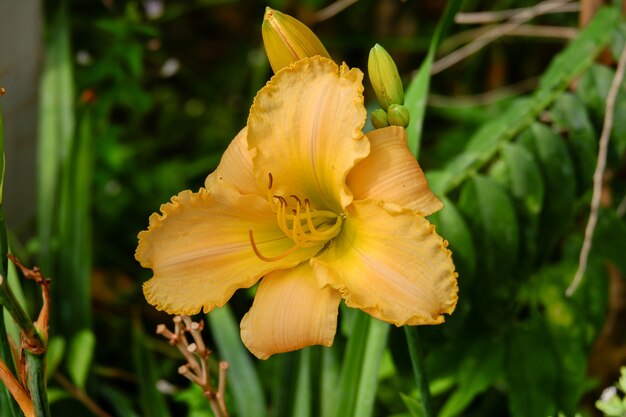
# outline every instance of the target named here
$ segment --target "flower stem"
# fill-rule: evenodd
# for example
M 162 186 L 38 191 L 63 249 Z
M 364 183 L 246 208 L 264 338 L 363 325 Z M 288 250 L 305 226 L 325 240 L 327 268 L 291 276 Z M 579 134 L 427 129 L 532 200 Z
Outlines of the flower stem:
M 423 354 L 420 343 L 418 328 L 414 326 L 404 326 L 406 338 L 416 384 L 418 390 L 419 402 L 422 408 L 422 415 L 425 417 L 434 417 L 434 414 L 432 410 L 430 390 L 423 359 Z
M 25 353 L 28 366 L 28 385 L 36 417 L 49 417 L 51 416 L 48 402 L 45 375 L 45 355 L 43 354 L 38 355 L 26 350 Z

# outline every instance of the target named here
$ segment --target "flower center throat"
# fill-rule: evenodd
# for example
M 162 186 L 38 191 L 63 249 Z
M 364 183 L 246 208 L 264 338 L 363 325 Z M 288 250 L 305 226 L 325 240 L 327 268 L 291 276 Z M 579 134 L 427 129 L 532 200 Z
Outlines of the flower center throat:
M 284 197 L 277 195 L 272 196 L 276 211 L 276 218 L 278 226 L 285 235 L 294 242 L 293 246 L 281 254 L 273 257 L 267 257 L 261 253 L 255 241 L 252 228 L 249 232 L 249 238 L 253 251 L 258 258 L 266 262 L 274 262 L 284 258 L 299 248 L 314 247 L 329 241 L 340 233 L 343 222 L 343 215 L 327 210 L 312 209 L 308 199 L 302 200 L 294 195 L 289 196 L 289 201 L 293 200 L 294 204 L 290 205 Z

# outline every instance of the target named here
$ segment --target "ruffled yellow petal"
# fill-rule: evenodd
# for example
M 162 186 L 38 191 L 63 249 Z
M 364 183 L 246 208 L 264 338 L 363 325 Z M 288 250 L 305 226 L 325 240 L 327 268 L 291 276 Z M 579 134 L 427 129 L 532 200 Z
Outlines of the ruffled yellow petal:
M 438 324 L 444 321 L 443 313 L 453 313 L 457 299 L 457 276 L 446 241 L 436 234 L 433 226 L 423 217 L 408 211 L 393 214 L 371 201 L 355 201 L 350 207 L 342 232 L 320 256 L 310 260 L 321 285 L 327 284 L 340 291 L 348 306 L 359 308 L 377 318 L 396 325 Z
M 286 197 L 293 195 L 310 200 L 312 206 L 338 212 L 350 203 L 352 196 L 345 183 L 346 175 L 358 161 L 364 158 L 369 153 L 369 143 L 361 131 L 365 121 L 366 113 L 363 103 L 362 73 L 357 69 L 348 69 L 345 64 L 339 67 L 329 59 L 317 56 L 303 59 L 278 72 L 257 95 L 252 106 L 248 122 L 248 144 L 253 153 L 254 170 L 260 187 L 267 184 L 270 173 L 273 179 L 272 193 Z
M 340 295 L 337 291 L 328 287 L 320 288 L 308 263 L 304 263 L 294 268 L 287 270 L 274 271 L 263 278 L 258 288 L 252 308 L 244 317 L 241 323 L 241 336 L 244 343 L 253 354 L 261 359 L 266 359 L 273 354 L 291 351 L 313 345 L 331 346 L 335 336 Z
M 255 255 L 250 242 L 249 231 L 253 228 L 255 241 L 260 253 L 267 257 L 278 256 L 293 247 L 293 242 L 284 235 L 277 225 L 276 218 L 267 200 L 255 195 L 242 195 L 232 186 L 219 182 L 208 191 L 202 188 L 197 194 L 187 190 L 172 198 L 171 202 L 161 206 L 161 215 L 155 213 L 151 216 L 149 230 L 139 233 L 139 244 L 135 256 L 142 266 L 153 269 L 154 276 L 144 283 L 143 289 L 148 302 L 171 314 L 197 314 L 202 308 L 206 313 L 216 307 L 224 305 L 237 289 L 253 286 L 261 276 L 275 269 L 292 267 L 314 255 L 321 247 L 299 248 L 276 262 L 265 262 Z
M 406 131 L 402 127 L 393 126 L 368 132 L 367 136 L 370 141 L 371 151 L 367 158 L 359 162 L 349 174 L 347 180 L 348 186 L 353 193 L 355 200 L 370 199 L 383 202 L 388 210 L 395 211 L 407 209 L 417 212 L 425 217 L 442 208 L 443 204 L 431 191 L 422 171 L 407 145 Z
M 205 188 L 210 189 L 216 181 L 225 181 L 234 186 L 242 194 L 256 194 L 267 198 L 267 188 L 261 190 L 258 186 L 252 168 L 252 156 L 248 150 L 247 137 L 247 128 L 245 126 L 231 142 L 224 153 L 218 166 L 214 172 L 208 176 L 205 182 Z

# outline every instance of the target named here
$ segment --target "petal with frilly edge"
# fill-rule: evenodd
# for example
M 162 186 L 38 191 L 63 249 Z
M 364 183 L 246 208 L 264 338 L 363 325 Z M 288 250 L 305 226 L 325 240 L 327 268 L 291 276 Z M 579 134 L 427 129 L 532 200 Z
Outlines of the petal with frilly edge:
M 262 279 L 255 296 L 253 306 L 241 321 L 241 336 L 244 343 L 253 354 L 261 359 L 266 359 L 273 354 L 291 351 L 313 345 L 331 346 L 336 332 L 338 307 L 341 297 L 337 291 L 329 287 L 320 288 L 312 269 L 306 262 L 292 269 L 275 271 L 269 274 Z
M 357 69 L 349 69 L 344 63 L 340 68 L 331 60 L 317 56 L 303 59 L 279 71 L 258 93 L 253 103 L 248 121 L 248 144 L 253 153 L 254 170 L 259 186 L 267 185 L 270 174 L 273 180 L 273 193 L 285 197 L 295 195 L 302 199 L 307 198 L 313 207 L 339 212 L 353 200 L 345 182 L 347 174 L 354 165 L 369 153 L 369 144 L 362 132 L 366 115 L 363 103 L 362 73 Z
M 256 194 L 267 198 L 268 193 L 267 186 L 264 190 L 259 188 L 252 170 L 252 156 L 248 150 L 247 139 L 247 128 L 245 126 L 231 142 L 224 153 L 218 166 L 214 172 L 208 176 L 205 182 L 205 188 L 210 189 L 217 181 L 224 181 L 236 187 L 241 194 Z
M 348 175 L 347 183 L 356 200 L 370 199 L 383 202 L 388 210 L 398 211 L 402 209 L 409 209 L 425 216 L 441 209 L 444 204 L 431 192 L 426 179 L 419 165 L 407 146 L 407 137 L 404 128 L 394 126 L 372 131 L 367 134 L 371 148 L 369 156 L 358 163 Z
M 260 277 L 273 270 L 292 267 L 314 255 L 321 248 L 317 247 L 297 249 L 278 261 L 266 262 L 255 255 L 250 242 L 249 231 L 253 229 L 254 238 L 259 251 L 263 256 L 272 257 L 286 253 L 294 245 L 277 226 L 276 217 L 267 200 L 255 195 L 242 195 L 232 186 L 222 183 L 213 186 L 210 191 L 202 189 L 197 193 L 185 191 L 172 198 L 171 202 L 161 206 L 161 215 L 155 213 L 151 216 L 149 230 L 139 233 L 139 243 L 135 256 L 144 268 L 152 268 L 154 276 L 143 284 L 144 293 L 148 302 L 171 314 L 197 314 L 202 308 L 206 312 L 225 304 L 236 290 L 254 285 Z
M 433 226 L 424 217 L 409 211 L 399 212 L 389 212 L 373 201 L 356 201 L 348 208 L 349 212 L 341 233 L 321 255 L 310 260 L 321 286 L 327 284 L 340 291 L 348 306 L 358 308 L 381 320 L 397 325 L 437 324 L 444 321 L 443 313 L 453 313 L 457 299 L 457 276 L 446 241 L 436 234 Z

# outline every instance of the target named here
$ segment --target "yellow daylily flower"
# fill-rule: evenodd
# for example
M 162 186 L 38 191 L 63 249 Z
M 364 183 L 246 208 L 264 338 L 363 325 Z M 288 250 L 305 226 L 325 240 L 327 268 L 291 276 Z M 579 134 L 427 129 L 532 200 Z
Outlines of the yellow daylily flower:
M 154 276 L 143 285 L 147 301 L 170 314 L 194 314 L 224 305 L 238 288 L 248 288 L 261 279 L 252 307 L 241 322 L 241 338 L 250 351 L 259 358 L 316 344 L 330 346 L 335 336 L 339 301 L 396 325 L 439 324 L 455 308 L 457 297 L 457 275 L 446 243 L 424 217 L 443 207 L 441 202 L 433 195 L 420 168 L 407 147 L 405 129 L 393 126 L 363 134 L 366 113 L 363 103 L 362 72 L 319 56 L 301 59 L 278 72 L 255 97 L 246 126 L 231 143 L 218 166 L 198 192 L 184 191 L 151 216 L 148 230 L 140 233 L 136 257 L 144 267 L 152 268 Z

